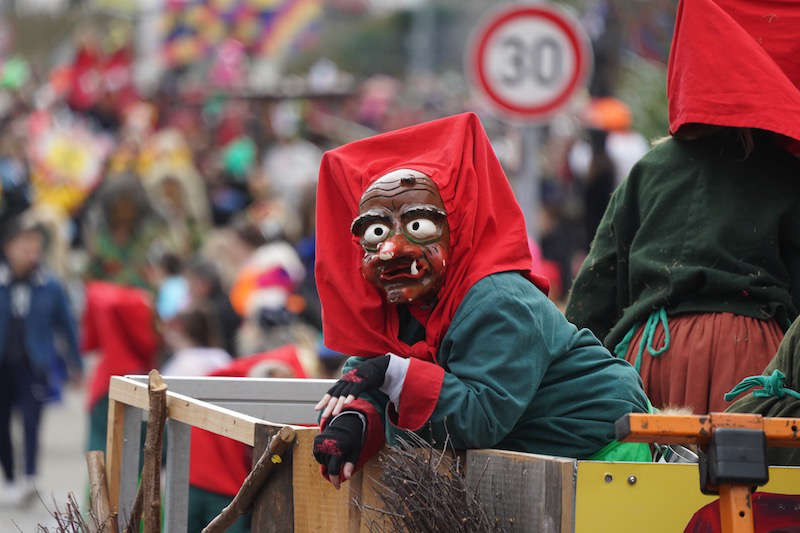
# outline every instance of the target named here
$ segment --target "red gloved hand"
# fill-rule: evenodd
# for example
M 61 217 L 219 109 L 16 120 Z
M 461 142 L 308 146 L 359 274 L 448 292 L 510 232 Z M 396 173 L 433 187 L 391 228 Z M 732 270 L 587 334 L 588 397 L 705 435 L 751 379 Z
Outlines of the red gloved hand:
M 322 465 L 322 475 L 328 478 L 338 489 L 340 481 L 346 481 L 352 474 L 362 449 L 365 430 L 365 421 L 360 413 L 352 411 L 343 413 L 332 420 L 314 440 L 313 449 L 314 458 Z
M 337 415 L 346 404 L 355 399 L 365 392 L 380 389 L 386 378 L 386 372 L 392 356 L 388 354 L 383 356 L 371 358 L 362 362 L 342 376 L 329 390 L 316 406 L 316 410 L 324 409 L 321 419 L 325 421 L 331 414 Z

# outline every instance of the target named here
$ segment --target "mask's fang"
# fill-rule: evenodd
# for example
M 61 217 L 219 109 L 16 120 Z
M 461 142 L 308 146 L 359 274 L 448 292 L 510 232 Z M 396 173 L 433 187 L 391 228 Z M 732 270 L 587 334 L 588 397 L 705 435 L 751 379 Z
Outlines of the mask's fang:
M 411 265 L 410 268 L 410 273 L 413 275 L 417 275 L 419 271 L 417 265 L 417 263 L 416 258 Z

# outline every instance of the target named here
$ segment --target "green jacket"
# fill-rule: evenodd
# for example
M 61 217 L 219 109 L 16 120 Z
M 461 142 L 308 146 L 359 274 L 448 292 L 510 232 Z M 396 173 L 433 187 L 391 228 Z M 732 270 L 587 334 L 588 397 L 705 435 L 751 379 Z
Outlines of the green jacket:
M 652 312 L 664 307 L 669 314 L 715 312 L 727 312 L 762 319 L 775 319 L 785 330 L 797 315 L 800 304 L 800 161 L 773 144 L 765 134 L 757 135 L 754 150 L 748 158 L 741 157 L 734 141 L 722 134 L 701 140 L 681 141 L 672 138 L 656 146 L 635 165 L 626 181 L 615 191 L 572 289 L 566 312 L 567 319 L 579 326 L 589 328 L 612 349 L 632 326 L 646 319 Z
M 498 448 L 525 452 L 587 458 L 614 440 L 614 421 L 629 412 L 648 412 L 648 403 L 638 375 L 628 363 L 612 357 L 590 331 L 573 326 L 542 292 L 516 272 L 505 272 L 483 278 L 471 288 L 458 308 L 438 350 L 437 363 L 444 370 L 440 388 L 429 405 L 414 396 L 415 384 L 431 373 L 414 371 L 415 366 L 436 365 L 412 360 L 395 417 L 387 414 L 387 397 L 378 391 L 367 398 L 377 411 L 390 444 L 407 429 L 412 429 L 434 445 L 443 446 L 448 435 L 452 446 L 458 449 L 475 448 Z M 419 323 L 406 314 L 400 337 L 412 341 L 424 333 Z M 402 421 L 414 418 L 417 413 L 403 413 L 409 409 L 419 409 L 425 420 L 409 427 Z M 344 371 L 362 359 L 351 357 Z

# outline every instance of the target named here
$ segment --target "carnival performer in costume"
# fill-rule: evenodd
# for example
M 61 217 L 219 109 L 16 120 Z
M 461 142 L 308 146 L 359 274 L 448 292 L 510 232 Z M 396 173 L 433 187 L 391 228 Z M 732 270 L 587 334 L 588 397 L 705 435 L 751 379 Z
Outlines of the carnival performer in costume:
M 800 24 L 800 6 L 794 3 L 764 5 L 750 0 L 691 0 L 679 4 L 668 72 L 668 91 L 671 138 L 659 143 L 634 166 L 627 180 L 615 192 L 573 287 L 565 315 L 570 321 L 593 332 L 640 371 L 648 395 L 654 406 L 690 407 L 696 414 L 724 410 L 728 404 L 722 396 L 744 377 L 761 372 L 776 351 L 782 337 L 800 309 L 800 159 L 800 43 L 795 34 Z
M 467 113 L 368 138 L 328 152 L 322 160 L 317 198 L 317 253 L 316 276 L 323 309 L 324 345 L 354 356 L 347 361 L 343 375 L 320 402 L 322 432 L 314 442 L 314 454 L 325 475 L 336 487 L 383 446 L 410 430 L 441 448 L 447 441 L 458 449 L 489 447 L 583 458 L 650 460 L 649 447 L 615 442 L 613 422 L 628 412 L 647 412 L 648 403 L 633 367 L 611 356 L 590 331 L 572 326 L 546 296 L 547 281 L 533 274 L 522 213 L 476 114 Z

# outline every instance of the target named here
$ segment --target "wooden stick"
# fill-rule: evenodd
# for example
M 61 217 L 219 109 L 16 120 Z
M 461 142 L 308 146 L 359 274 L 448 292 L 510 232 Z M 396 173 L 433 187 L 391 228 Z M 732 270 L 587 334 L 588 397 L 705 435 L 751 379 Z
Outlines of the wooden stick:
M 108 489 L 105 473 L 105 460 L 103 451 L 89 451 L 86 455 L 87 466 L 90 484 L 90 501 L 91 507 L 101 527 L 101 531 L 112 531 L 116 533 L 118 530 L 116 513 L 112 513 L 110 505 Z
M 142 513 L 143 493 L 141 485 L 139 485 L 133 506 L 130 513 L 129 521 L 125 529 L 125 533 L 139 533 L 139 524 Z
M 274 437 L 245 480 L 237 494 L 228 506 L 203 529 L 202 533 L 222 533 L 234 523 L 236 519 L 248 510 L 276 464 L 280 464 L 282 456 L 288 447 L 295 439 L 295 430 L 290 427 L 284 426 Z
M 144 525 L 144 533 L 160 533 L 161 526 L 160 499 L 160 474 L 163 434 L 166 417 L 166 397 L 167 387 L 157 370 L 153 369 L 149 374 L 148 388 L 149 392 L 149 414 L 144 449 L 144 462 L 139 490 L 142 494 L 142 510 Z M 138 522 L 138 517 L 132 514 L 130 522 Z M 133 524 L 135 528 L 139 524 Z

